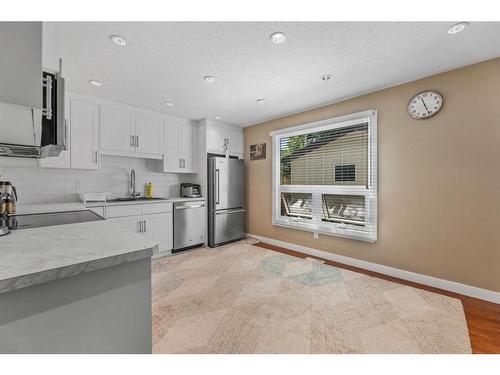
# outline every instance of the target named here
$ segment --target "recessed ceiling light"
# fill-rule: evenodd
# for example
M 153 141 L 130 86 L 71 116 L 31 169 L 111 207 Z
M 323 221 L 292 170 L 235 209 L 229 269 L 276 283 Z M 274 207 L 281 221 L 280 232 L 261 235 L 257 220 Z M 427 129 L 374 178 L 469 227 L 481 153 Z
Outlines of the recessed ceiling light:
M 333 77 L 333 75 L 331 74 L 326 74 L 322 76 L 321 75 L 321 80 L 324 81 L 328 81 L 332 79 Z
M 123 46 L 127 45 L 127 39 L 119 35 L 110 35 L 109 39 L 115 44 L 119 46 Z
M 169 101 L 166 101 L 164 104 L 167 106 L 171 107 L 174 106 L 174 103 Z
M 120 35 L 110 35 L 109 38 L 112 42 L 118 46 L 122 47 L 127 45 L 127 39 Z
M 261 98 L 260 98 L 255 101 L 258 103 L 264 103 L 265 101 L 265 99 Z
M 455 34 L 459 33 L 464 30 L 469 26 L 469 23 L 467 22 L 461 22 L 456 24 L 455 24 L 449 28 L 448 33 L 449 34 Z
M 88 81 L 89 83 L 90 84 L 94 86 L 98 87 L 102 86 L 102 82 L 101 82 L 97 80 L 92 79 Z
M 215 116 L 215 119 L 219 120 L 222 119 L 222 116 Z
M 286 38 L 286 34 L 282 32 L 275 32 L 270 35 L 270 37 L 271 41 L 276 44 L 280 44 L 285 42 L 287 37 Z
M 215 82 L 215 77 L 213 76 L 204 76 L 203 79 L 207 82 Z

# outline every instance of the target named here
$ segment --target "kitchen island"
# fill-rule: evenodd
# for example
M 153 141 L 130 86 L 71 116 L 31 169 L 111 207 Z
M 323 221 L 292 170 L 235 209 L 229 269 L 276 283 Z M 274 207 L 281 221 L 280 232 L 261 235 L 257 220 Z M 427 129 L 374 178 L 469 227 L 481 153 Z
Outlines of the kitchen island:
M 0 353 L 151 353 L 151 257 L 158 244 L 130 231 L 121 229 L 111 222 L 99 221 L 13 231 L 10 235 L 0 237 Z

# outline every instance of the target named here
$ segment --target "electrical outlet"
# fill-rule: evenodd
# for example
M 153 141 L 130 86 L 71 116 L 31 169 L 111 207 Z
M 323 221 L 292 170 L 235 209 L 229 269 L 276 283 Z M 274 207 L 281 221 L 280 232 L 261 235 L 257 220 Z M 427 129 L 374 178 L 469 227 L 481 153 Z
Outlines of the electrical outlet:
M 313 232 L 314 237 L 315 239 L 319 239 L 319 233 L 317 232 Z

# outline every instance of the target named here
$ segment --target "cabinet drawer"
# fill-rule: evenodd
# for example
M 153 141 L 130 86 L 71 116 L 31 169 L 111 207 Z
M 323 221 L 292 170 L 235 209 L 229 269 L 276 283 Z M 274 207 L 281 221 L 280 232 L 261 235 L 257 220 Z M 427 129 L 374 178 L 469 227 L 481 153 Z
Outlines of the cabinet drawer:
M 142 207 L 143 211 L 141 212 L 145 215 L 148 214 L 163 213 L 172 212 L 172 202 L 163 202 L 161 203 L 152 203 L 144 204 Z
M 117 217 L 132 216 L 138 216 L 142 215 L 142 209 L 141 205 L 137 204 L 133 204 L 135 205 L 107 206 L 106 209 L 106 217 L 109 218 Z

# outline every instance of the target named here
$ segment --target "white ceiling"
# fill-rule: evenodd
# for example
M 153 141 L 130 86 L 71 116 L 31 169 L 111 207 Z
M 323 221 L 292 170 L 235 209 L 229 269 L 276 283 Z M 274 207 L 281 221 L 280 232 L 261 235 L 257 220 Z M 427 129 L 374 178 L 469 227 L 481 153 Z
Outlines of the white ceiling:
M 451 22 L 278 22 L 274 23 L 262 22 L 134 22 L 84 22 L 80 23 L 60 23 L 60 48 L 69 90 L 105 98 L 190 119 L 213 118 L 219 114 L 224 122 L 245 126 L 373 91 L 480 61 L 500 56 L 500 22 L 474 22 L 462 33 L 454 35 L 447 34 Z M 287 33 L 287 42 L 276 46 L 269 39 L 269 35 L 277 30 Z M 126 37 L 129 45 L 119 48 L 107 39 L 112 33 Z M 102 80 L 102 87 L 96 88 L 88 84 L 89 79 Z M 327 82 L 321 81 L 320 76 L 331 72 L 335 77 Z M 216 76 L 214 84 L 203 81 L 204 75 Z M 174 102 L 173 108 L 163 105 L 166 100 Z M 265 104 L 255 103 L 257 98 L 266 98 Z

